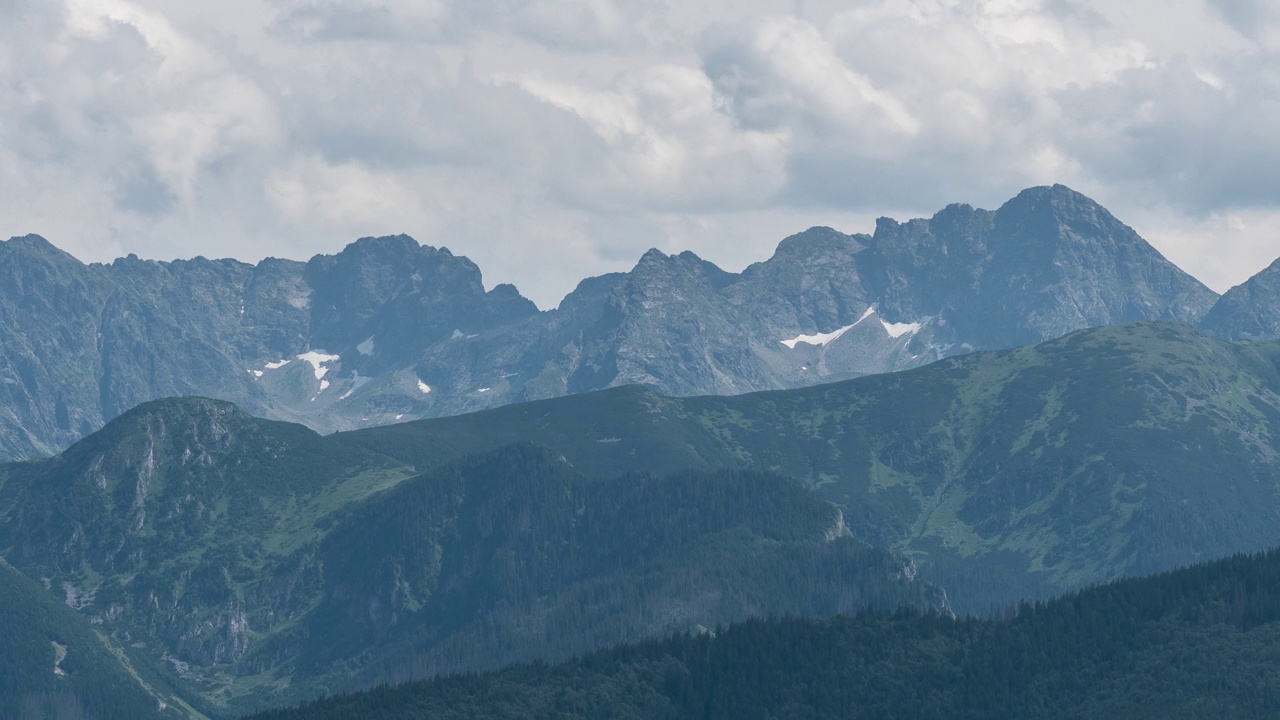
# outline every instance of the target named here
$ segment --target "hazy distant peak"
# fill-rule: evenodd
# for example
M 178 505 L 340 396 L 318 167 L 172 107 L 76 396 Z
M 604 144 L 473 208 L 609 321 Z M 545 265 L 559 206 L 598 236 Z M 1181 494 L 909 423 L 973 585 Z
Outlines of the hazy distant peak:
M 1063 185 L 1033 187 L 1023 191 L 1003 205 L 996 213 L 996 224 L 1017 223 L 1030 221 L 1055 222 L 1060 224 L 1083 223 L 1095 226 L 1112 225 L 1122 225 L 1109 211 L 1092 199 Z
M 835 251 L 852 254 L 863 250 L 864 246 L 859 240 L 859 236 L 847 235 L 825 226 L 814 226 L 802 232 L 787 237 L 778 244 L 774 254 L 775 258 Z
M 429 250 L 435 250 L 430 246 L 423 246 L 411 236 L 404 234 L 399 234 L 388 236 L 368 236 L 360 238 L 349 244 L 345 247 L 342 253 L 380 252 L 387 253 L 402 252 L 408 254 L 416 251 L 424 247 Z
M 1202 329 L 1214 336 L 1231 339 L 1280 339 L 1280 258 L 1269 266 L 1239 285 L 1228 290 L 1206 315 L 1201 325 Z
M 8 241 L 0 242 L 0 251 L 7 251 L 31 256 L 44 257 L 66 261 L 71 261 L 79 265 L 83 264 L 75 257 L 55 246 L 42 236 L 37 234 L 29 234 L 22 236 L 11 237 Z

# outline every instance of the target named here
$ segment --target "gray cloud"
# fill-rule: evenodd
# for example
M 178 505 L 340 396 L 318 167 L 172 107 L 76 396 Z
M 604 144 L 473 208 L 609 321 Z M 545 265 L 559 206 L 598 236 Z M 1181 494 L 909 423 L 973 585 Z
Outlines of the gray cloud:
M 1251 275 L 1266 250 L 1266 223 L 1280 218 L 1280 133 L 1273 124 L 1280 96 L 1280 52 L 1270 3 L 1239 0 L 1133 0 L 1126 15 L 1099 0 L 1050 0 L 1022 3 L 903 0 L 667 3 L 659 0 L 229 0 L 224 12 L 206 4 L 131 0 L 0 0 L 0 209 L 11 233 L 40 232 L 87 260 L 131 252 L 154 257 L 213 255 L 306 257 L 368 234 L 403 232 L 476 258 L 491 283 L 513 281 L 544 306 L 553 305 L 582 275 L 627 268 L 645 248 L 692 249 L 732 268 L 757 260 L 784 234 L 820 222 L 866 231 L 875 213 L 926 214 L 953 200 L 992 206 L 1030 184 L 1062 182 L 1078 186 L 1143 228 L 1173 257 L 1202 265 L 1219 287 Z M 1162 23 L 1132 24 L 1156 12 Z
M 659 41 L 668 30 L 664 22 L 666 3 L 656 0 L 425 0 L 272 0 L 278 11 L 269 29 L 280 37 L 296 42 L 375 41 L 464 44 L 480 36 L 505 35 L 518 37 L 557 50 L 578 53 L 644 47 Z
M 1280 128 L 1272 119 L 1280 115 L 1280 74 L 1262 69 L 1278 67 L 1274 61 L 1259 64 L 1254 71 L 1232 72 L 1230 82 L 1201 78 L 1192 67 L 1182 61 L 1171 66 L 1127 71 L 1114 83 L 1088 88 L 1070 88 L 1060 95 L 1070 129 L 1071 149 L 1100 181 L 1129 186 L 1147 197 L 1205 213 L 1232 207 L 1274 207 L 1280 204 Z
M 1212 0 L 1211 4 L 1232 27 L 1246 37 L 1256 37 L 1280 18 L 1280 11 L 1270 0 Z
M 112 200 L 118 209 L 150 216 L 162 215 L 171 212 L 176 208 L 178 199 L 158 176 L 153 168 L 145 163 L 122 171 L 113 184 Z
M 433 22 L 406 22 L 404 18 L 397 17 L 387 5 L 328 0 L 320 2 L 291 3 L 284 6 L 270 27 L 272 32 L 290 40 L 312 42 L 352 40 L 422 40 L 434 38 L 440 29 Z

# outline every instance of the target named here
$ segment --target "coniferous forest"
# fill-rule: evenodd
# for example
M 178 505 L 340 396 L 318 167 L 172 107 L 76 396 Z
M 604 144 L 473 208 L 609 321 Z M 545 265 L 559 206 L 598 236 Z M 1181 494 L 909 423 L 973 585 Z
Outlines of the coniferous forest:
M 1280 551 L 1270 551 L 1089 589 L 1050 601 L 1013 606 L 997 619 L 959 618 L 933 611 L 868 612 L 822 619 L 781 618 L 753 620 L 711 632 L 685 635 L 598 652 L 559 665 L 525 664 L 482 675 L 463 675 L 393 687 L 253 716 L 253 720 L 377 720 L 560 718 L 779 719 L 826 718 L 909 719 L 934 718 L 1268 718 L 1280 708 Z
M 145 678 L 113 652 L 101 636 L 72 609 L 38 583 L 23 576 L 5 561 L 0 560 L 0 705 L 0 718 L 7 720 L 84 720 L 95 718 L 150 718 L 159 715 L 154 683 L 163 682 L 151 674 Z

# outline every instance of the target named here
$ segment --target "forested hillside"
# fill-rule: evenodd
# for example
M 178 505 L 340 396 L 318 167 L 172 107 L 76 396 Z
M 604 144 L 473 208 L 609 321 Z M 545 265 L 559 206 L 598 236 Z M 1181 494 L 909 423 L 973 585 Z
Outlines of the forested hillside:
M 1224 343 L 1173 323 L 1142 323 L 1081 331 L 1038 346 L 952 358 L 919 369 L 802 389 L 728 397 L 666 398 L 636 387 L 545 401 L 469 415 L 340 434 L 333 439 L 423 466 L 442 456 L 527 438 L 555 449 L 586 472 L 609 474 L 635 469 L 736 466 L 770 470 L 803 479 L 822 497 L 842 508 L 855 537 L 903 551 L 934 570 L 958 609 L 981 611 L 1027 595 L 1042 597 L 1125 575 L 1150 572 L 1280 544 L 1280 343 Z
M 319 546 L 326 577 L 324 599 L 305 621 L 307 641 L 301 646 L 298 677 L 350 666 L 355 648 L 362 683 L 489 667 L 518 660 L 561 658 L 624 640 L 635 640 L 768 613 L 826 615 L 863 608 L 929 607 L 946 611 L 945 595 L 927 583 L 913 581 L 913 565 L 849 537 L 841 513 L 788 478 L 751 471 L 686 472 L 662 477 L 635 474 L 609 481 L 587 478 L 547 451 L 527 444 L 469 459 L 407 482 L 365 503 L 341 521 Z
M 190 717 L 168 687 L 158 683 L 154 674 L 145 679 L 80 616 L 41 585 L 25 577 L 0 559 L 0 719 L 9 720 L 107 720 L 118 718 L 157 719 Z
M 1077 718 L 1186 719 L 1274 717 L 1280 697 L 1280 552 L 1236 557 L 1162 575 L 1119 582 L 1048 602 L 1013 606 L 1003 619 L 977 620 L 913 611 L 818 619 L 760 619 L 709 634 L 689 635 L 601 652 L 559 665 L 523 665 L 484 675 L 468 675 L 384 689 L 254 716 L 254 720 L 482 720 L 502 718 L 724 720 L 783 718 L 1038 720 Z
M 251 418 L 227 403 L 181 398 L 140 407 L 55 459 L 0 468 L 0 534 L 5 554 L 30 577 L 47 579 L 52 590 L 125 651 L 136 666 L 166 678 L 202 713 L 220 717 L 324 694 L 449 672 L 490 668 L 516 661 L 562 658 L 601 647 L 776 612 L 815 615 L 903 605 L 948 609 L 944 592 L 916 576 L 912 561 L 852 538 L 840 512 L 789 477 L 751 470 L 687 471 L 672 475 L 631 474 L 606 480 L 581 473 L 557 453 L 524 442 L 443 464 L 417 476 L 385 455 L 319 436 L 300 426 Z

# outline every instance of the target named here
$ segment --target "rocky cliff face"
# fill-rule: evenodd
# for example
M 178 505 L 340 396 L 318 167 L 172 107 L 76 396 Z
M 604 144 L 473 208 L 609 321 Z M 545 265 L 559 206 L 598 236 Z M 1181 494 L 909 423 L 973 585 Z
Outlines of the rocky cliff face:
M 882 218 L 874 235 L 844 235 L 828 228 L 814 228 L 783 240 L 774 256 L 737 274 L 726 273 L 689 252 L 671 257 L 652 250 L 628 273 L 584 284 L 557 309 L 532 320 L 519 331 L 458 340 L 472 358 L 506 353 L 500 376 L 453 389 L 470 398 L 466 407 L 486 407 L 636 382 L 669 394 L 724 394 L 803 385 L 912 367 L 969 350 L 1012 347 L 1047 340 L 1084 327 L 1153 319 L 1195 322 L 1213 305 L 1216 295 L 1172 264 L 1099 205 L 1065 186 L 1028 189 L 994 213 L 954 204 L 933 217 L 901 223 Z M 430 348 L 421 365 L 424 374 L 448 364 Z
M 1269 267 L 1224 294 L 1202 321 L 1201 329 L 1214 336 L 1229 339 L 1266 340 L 1280 339 L 1280 259 Z
M 203 395 L 234 401 L 254 414 L 302 422 L 322 432 L 438 416 L 634 383 L 675 395 L 722 394 L 791 387 L 906 368 L 975 349 L 1010 347 L 1049 339 L 1083 327 L 1147 319 L 1199 321 L 1216 298 L 1212 292 L 1174 266 L 1099 205 L 1065 187 L 1028 189 L 994 213 L 954 204 L 928 220 L 880 221 L 871 237 L 814 228 L 783 240 L 774 256 L 735 275 L 691 254 L 646 253 L 630 272 L 587 279 L 555 309 L 541 313 L 509 284 L 485 292 L 479 269 L 468 260 L 402 236 L 360 239 L 338 254 L 301 262 L 267 260 L 255 266 L 230 260 L 143 261 L 131 256 L 107 265 L 84 265 L 34 235 L 0 244 L 0 459 L 49 455 L 140 402 L 171 395 Z
M 0 243 L 0 396 L 0 458 L 13 459 L 51 454 L 142 402 L 167 396 L 204 395 L 235 401 L 253 412 L 279 418 L 303 419 L 321 431 L 365 425 L 360 408 L 332 407 L 375 377 L 391 378 L 424 347 L 457 333 L 481 331 L 537 314 L 536 308 L 507 285 L 485 293 L 477 266 L 444 250 L 421 246 L 406 236 L 361 239 L 336 256 L 318 256 L 307 263 L 269 259 L 255 266 L 231 260 L 145 261 L 129 255 L 108 265 L 85 265 L 35 235 Z M 411 379 L 398 378 L 408 397 L 426 395 Z M 383 414 L 366 422 L 388 420 Z
M 948 326 L 946 334 L 952 341 L 983 348 L 1015 347 L 1050 339 L 1080 328 L 1155 319 L 1195 322 L 1214 302 L 1215 294 L 1170 263 L 1138 235 L 1093 201 L 1062 186 L 1029 188 L 994 213 L 954 204 L 929 219 L 900 223 L 883 219 L 878 223 L 866 264 L 870 284 L 885 314 L 902 319 L 928 317 Z

